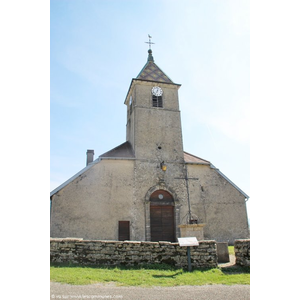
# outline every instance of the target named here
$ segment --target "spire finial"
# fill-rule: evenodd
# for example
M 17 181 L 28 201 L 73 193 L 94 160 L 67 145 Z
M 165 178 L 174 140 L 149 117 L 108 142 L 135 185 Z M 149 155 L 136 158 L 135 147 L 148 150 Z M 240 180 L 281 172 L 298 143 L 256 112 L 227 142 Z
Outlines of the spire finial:
M 150 44 L 149 45 L 148 56 L 148 61 L 150 61 L 154 62 L 153 56 L 152 55 L 151 44 L 156 44 L 152 42 L 151 41 L 152 35 L 151 37 L 148 33 L 149 41 L 144 43 Z
M 149 50 L 151 50 L 151 44 L 156 44 L 152 42 L 151 41 L 152 35 L 151 37 L 148 33 L 149 41 L 144 43 L 150 44 L 149 45 Z

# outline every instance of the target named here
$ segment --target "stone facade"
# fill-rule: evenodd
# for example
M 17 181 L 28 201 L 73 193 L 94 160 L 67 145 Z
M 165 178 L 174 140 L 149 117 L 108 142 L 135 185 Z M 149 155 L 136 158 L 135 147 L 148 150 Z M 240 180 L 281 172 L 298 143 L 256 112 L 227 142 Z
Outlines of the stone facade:
M 200 221 L 199 223 L 205 223 L 204 232 L 204 239 L 213 239 L 219 242 L 228 242 L 229 245 L 233 245 L 235 239 L 241 239 L 250 238 L 249 233 L 247 213 L 245 201 L 245 196 L 225 178 L 219 173 L 219 170 L 209 165 L 204 165 L 192 163 L 188 163 L 187 166 L 189 177 L 194 178 L 198 178 L 198 180 L 191 180 L 189 183 L 189 192 L 192 212 L 198 216 Z
M 176 267 L 187 268 L 187 247 L 180 247 L 178 243 L 162 242 L 147 242 L 125 241 L 123 242 L 117 241 L 84 240 L 69 238 L 70 239 L 50 239 L 50 259 L 51 263 L 64 264 L 92 265 L 96 266 L 105 265 L 113 266 L 118 265 L 134 266 L 144 264 L 158 264 L 165 263 Z M 203 241 L 198 244 L 200 245 L 191 247 L 191 264 L 193 268 L 213 268 L 217 267 L 216 241 Z
M 236 259 L 236 263 L 237 265 L 246 266 L 250 266 L 250 239 L 239 239 L 241 240 L 236 240 L 234 243 L 234 248 Z
M 198 241 L 204 240 L 204 238 L 203 227 L 207 224 L 182 224 L 184 225 L 179 225 L 181 237 L 196 237 Z
M 87 239 L 118 240 L 118 221 L 130 221 L 130 240 L 151 241 L 150 214 L 150 195 L 157 190 L 166 190 L 174 197 L 174 217 L 176 238 L 181 236 L 179 225 L 185 225 L 188 212 L 188 206 L 185 179 L 174 179 L 174 177 L 181 177 L 169 163 L 165 173 L 157 167 L 158 163 L 142 163 L 133 159 L 114 159 L 102 158 L 99 162 L 95 163 L 84 173 L 52 196 L 51 221 L 51 236 L 60 238 L 73 237 Z M 203 165 L 188 165 L 189 175 L 198 179 L 189 182 L 189 192 L 192 212 L 199 217 L 199 221 L 206 224 L 203 229 L 204 239 L 213 239 L 219 242 L 227 242 L 232 246 L 235 239 L 248 238 L 249 234 L 246 209 L 244 196 L 209 166 Z
M 182 133 L 178 91 L 180 85 L 174 83 L 154 64 L 152 54 L 140 75 L 132 80 L 125 101 L 127 109 L 126 142 L 102 155 L 51 193 L 51 237 L 56 238 L 76 237 L 91 240 L 118 240 L 118 222 L 129 222 L 129 231 L 130 240 L 147 241 L 153 241 L 151 234 L 151 218 L 154 206 L 150 199 L 153 193 L 159 191 L 166 191 L 172 196 L 172 203 L 167 203 L 173 215 L 170 219 L 170 225 L 174 231 L 171 238 L 161 239 L 176 242 L 181 235 L 179 225 L 184 225 L 188 223 L 189 207 L 193 215 L 197 216 L 199 223 L 205 223 L 202 239 L 233 243 L 235 239 L 249 238 L 249 233 L 245 200 L 248 196 L 236 186 L 208 161 L 187 153 L 183 151 Z M 152 90 L 153 86 L 158 86 L 163 90 L 162 99 L 162 107 L 154 107 Z M 160 224 L 165 221 L 163 209 Z M 162 162 L 166 166 L 166 170 L 161 170 Z
M 84 173 L 53 196 L 52 200 L 51 223 L 51 237 L 73 237 L 87 239 L 91 239 L 118 240 L 118 220 L 130 220 L 132 225 L 132 231 L 131 236 L 136 236 L 140 237 L 144 236 L 144 220 L 143 215 L 139 216 L 136 211 L 144 208 L 135 203 L 133 184 L 134 182 L 134 161 L 130 160 L 102 160 L 101 162 L 93 165 Z

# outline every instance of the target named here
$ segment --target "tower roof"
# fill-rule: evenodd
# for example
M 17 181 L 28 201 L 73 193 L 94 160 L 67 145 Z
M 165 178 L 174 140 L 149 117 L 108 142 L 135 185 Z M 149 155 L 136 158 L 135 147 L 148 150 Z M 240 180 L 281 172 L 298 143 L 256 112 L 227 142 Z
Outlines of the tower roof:
M 136 79 L 140 79 L 145 80 L 155 81 L 167 83 L 173 83 L 173 82 L 158 66 L 154 63 L 154 59 L 152 55 L 152 51 L 150 48 L 148 51 L 148 57 L 147 62 L 141 71 L 138 75 Z
M 125 99 L 124 103 L 126 104 L 126 101 L 129 101 L 129 97 L 130 91 L 136 82 L 140 81 L 159 82 L 167 84 L 171 84 L 177 86 L 178 88 L 182 85 L 181 84 L 177 84 L 172 81 L 169 76 L 168 76 L 155 64 L 151 49 L 149 49 L 148 52 L 148 57 L 147 62 L 142 69 L 136 78 L 133 78 L 132 80 Z

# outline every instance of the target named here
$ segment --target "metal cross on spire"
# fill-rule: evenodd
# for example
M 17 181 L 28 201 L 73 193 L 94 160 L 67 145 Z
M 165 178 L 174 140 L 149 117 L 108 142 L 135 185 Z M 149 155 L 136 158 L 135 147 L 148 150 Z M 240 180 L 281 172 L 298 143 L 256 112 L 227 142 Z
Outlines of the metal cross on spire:
M 156 44 L 152 42 L 151 41 L 152 35 L 151 37 L 148 33 L 149 41 L 144 43 L 150 44 L 149 45 L 149 50 L 151 50 L 151 44 Z

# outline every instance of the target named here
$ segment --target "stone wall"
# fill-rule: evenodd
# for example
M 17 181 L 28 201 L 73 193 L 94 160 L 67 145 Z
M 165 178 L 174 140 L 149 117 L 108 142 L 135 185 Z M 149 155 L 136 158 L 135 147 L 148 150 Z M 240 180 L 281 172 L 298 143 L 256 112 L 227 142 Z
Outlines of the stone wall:
M 50 224 L 51 228 L 50 233 L 50 237 L 61 238 L 72 237 L 97 240 L 118 240 L 118 221 L 130 221 L 132 229 L 131 235 L 131 239 L 143 239 L 145 231 L 143 227 L 145 221 L 142 214 L 136 211 L 137 207 L 132 186 L 134 181 L 134 160 L 114 160 L 102 159 L 97 163 L 54 195 L 52 197 L 52 204 Z M 140 207 L 137 208 L 140 212 Z
M 145 242 L 127 241 L 123 242 L 119 241 L 85 240 L 79 239 L 59 239 L 50 239 L 50 263 L 66 263 L 82 265 L 111 265 L 109 266 L 120 265 L 133 266 L 143 264 L 158 264 L 163 263 L 178 267 L 187 268 L 187 247 L 180 247 L 178 243 L 162 242 Z M 191 247 L 191 262 L 193 268 L 212 268 L 217 267 L 216 241 L 201 241 L 198 246 Z
M 236 259 L 236 263 L 237 265 L 246 266 L 250 266 L 250 239 L 238 239 L 240 240 L 235 240 L 234 244 L 234 248 Z
M 195 180 L 191 180 L 189 183 L 189 193 L 192 213 L 198 216 L 199 220 L 199 223 L 205 223 L 204 232 L 204 239 L 211 240 L 215 240 L 218 242 L 228 242 L 229 245 L 234 245 L 234 240 L 239 239 L 249 239 L 249 233 L 245 200 L 245 196 L 238 191 L 231 183 L 219 174 L 217 170 L 208 165 L 198 165 L 188 164 L 188 173 L 190 178 L 199 178 L 199 182 Z M 182 207 L 180 211 L 181 215 L 185 215 Z

